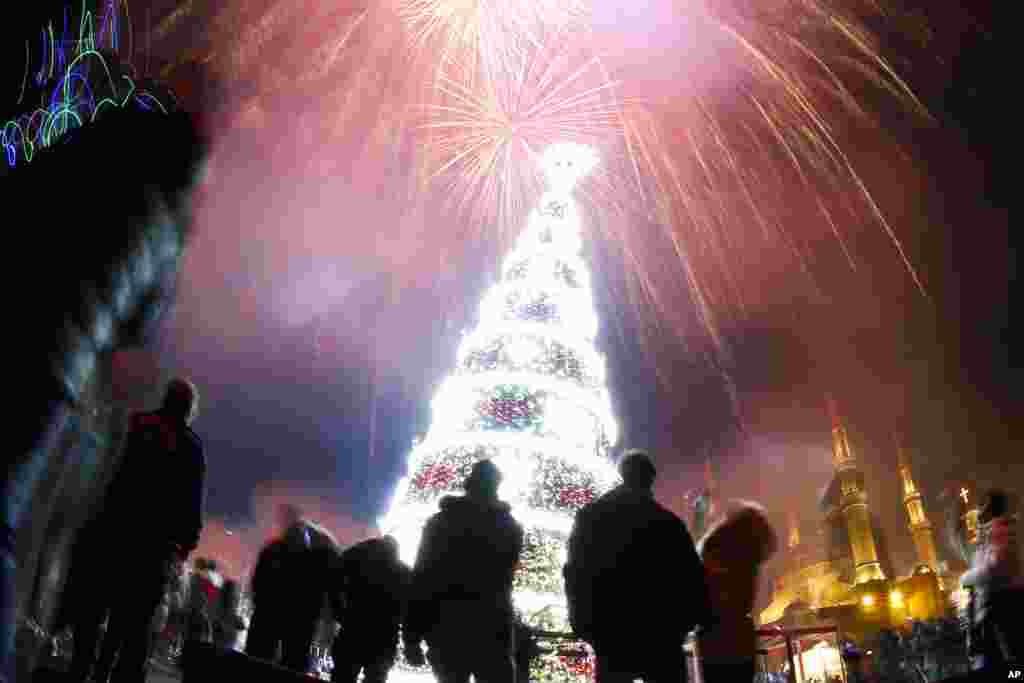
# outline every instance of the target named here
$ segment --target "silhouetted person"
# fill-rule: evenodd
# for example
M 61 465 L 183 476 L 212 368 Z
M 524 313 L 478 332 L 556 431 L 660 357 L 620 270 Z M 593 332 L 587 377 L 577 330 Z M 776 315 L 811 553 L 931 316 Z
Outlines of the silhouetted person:
M 722 519 L 712 525 L 698 544 L 698 550 L 705 568 L 714 622 L 700 632 L 698 652 L 701 659 L 702 678 L 705 683 L 730 683 L 736 681 L 752 681 L 756 670 L 757 637 L 755 623 L 751 614 L 755 603 L 759 569 L 777 549 L 778 539 L 762 508 L 752 503 L 738 500 Z
M 240 602 L 241 598 L 240 587 L 237 581 L 230 580 L 225 581 L 221 589 L 220 603 L 216 618 L 213 623 L 213 636 L 215 645 L 221 648 L 233 650 L 237 649 L 241 634 L 247 627 L 246 621 L 240 613 Z
M 274 662 L 280 647 L 282 666 L 304 674 L 310 669 L 312 644 L 325 606 L 336 544 L 326 531 L 309 521 L 302 519 L 300 511 L 292 506 L 282 506 L 281 511 L 285 528 L 283 535 L 270 543 L 261 552 L 252 575 L 251 588 L 254 610 L 246 645 L 246 654 Z
M 44 213 L 17 231 L 17 259 L 26 268 L 5 268 L 0 284 L 6 295 L 4 316 L 11 321 L 5 341 L 8 354 L 19 366 L 7 410 L 8 440 L 0 469 L 0 679 L 14 680 L 16 534 L 65 424 L 70 407 L 78 404 L 101 354 L 141 343 L 169 301 L 190 222 L 189 210 L 204 151 L 191 120 L 182 112 L 166 114 L 137 107 L 130 100 L 127 108 L 105 106 L 96 119 L 62 137 L 49 148 L 35 147 L 32 162 L 26 162 L 16 135 L 0 157 L 0 189 L 5 197 L 52 197 Z M 37 14 L 26 23 L 8 21 L 7 46 L 19 45 L 3 72 L 11 75 L 0 88 L 0 125 L 49 103 L 53 88 L 25 87 L 25 73 L 37 73 L 37 40 L 47 21 L 64 24 L 63 6 L 80 4 L 39 1 L 18 10 L 17 18 L 27 11 Z M 91 98 L 127 98 L 130 87 L 116 59 L 106 60 L 112 76 L 95 78 L 90 85 Z M 173 111 L 174 99 L 155 87 L 147 88 Z M 31 65 L 24 64 L 26 39 L 32 44 Z M 101 207 L 96 199 L 117 196 L 117 202 Z M 121 85 L 115 94 L 104 89 L 107 82 Z M 18 156 L 17 166 L 9 168 L 10 153 Z M 102 229 L 68 227 L 101 224 Z
M 511 597 L 513 576 L 523 544 L 523 529 L 513 518 L 508 504 L 497 499 L 501 477 L 498 468 L 489 460 L 481 460 L 474 465 L 464 485 L 465 496 L 445 496 L 440 502 L 440 510 L 426 522 L 414 569 L 412 599 L 403 632 L 405 657 L 413 664 L 422 664 L 421 642 L 426 639 L 430 663 L 440 683 L 466 683 L 472 674 L 479 683 L 514 683 L 515 669 L 513 660 L 514 614 Z
M 978 517 L 978 541 L 971 568 L 961 579 L 961 585 L 970 590 L 969 616 L 971 627 L 969 633 L 969 650 L 972 671 L 991 673 L 1005 670 L 1008 665 L 1021 663 L 1023 631 L 1020 627 L 1021 592 L 1024 588 L 1016 527 L 1015 510 L 1011 509 L 1011 499 L 1004 491 L 994 490 L 987 493 Z
M 629 451 L 618 466 L 624 483 L 581 509 L 577 515 L 568 544 L 568 561 L 564 570 L 571 624 L 575 632 L 594 647 L 597 658 L 596 674 L 598 683 L 629 683 L 638 677 L 650 683 L 679 683 L 686 679 L 683 645 L 687 634 L 698 624 L 707 624 L 709 611 L 704 570 L 685 524 L 676 515 L 654 501 L 653 488 L 657 470 L 643 451 Z
M 403 620 L 411 579 L 411 570 L 400 561 L 397 541 L 391 535 L 360 542 L 341 555 L 340 577 L 343 583 L 344 605 L 337 617 L 342 626 L 332 648 L 334 667 L 332 682 L 355 683 L 362 671 L 365 683 L 384 683 L 396 659 L 400 624 Z
M 189 426 L 198 411 L 198 394 L 193 384 L 181 378 L 169 382 L 161 409 L 133 416 L 120 463 L 108 490 L 98 521 L 98 527 L 104 539 L 98 550 L 113 558 L 130 552 L 133 567 L 115 577 L 116 582 L 106 594 L 109 619 L 94 672 L 95 683 L 106 683 L 108 676 L 115 683 L 144 683 L 151 643 L 151 623 L 172 577 L 176 563 L 181 562 L 197 546 L 203 523 L 204 484 L 206 467 L 201 440 Z
M 188 640 L 209 643 L 213 641 L 215 622 L 220 603 L 220 592 L 224 581 L 215 560 L 204 558 L 196 558 L 190 578 L 188 608 L 189 616 L 187 636 Z

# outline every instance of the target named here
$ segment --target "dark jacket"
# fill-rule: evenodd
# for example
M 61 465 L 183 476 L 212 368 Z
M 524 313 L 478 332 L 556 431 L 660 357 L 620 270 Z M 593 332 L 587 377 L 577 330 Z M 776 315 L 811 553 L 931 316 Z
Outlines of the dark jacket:
M 345 551 L 341 556 L 339 575 L 335 582 L 344 596 L 343 607 L 338 619 L 346 636 L 396 642 L 399 628 L 404 617 L 411 581 L 411 569 L 403 564 L 387 544 L 378 539 L 371 539 L 355 545 Z
M 708 620 L 708 595 L 704 570 L 686 526 L 675 514 L 658 504 L 650 493 L 620 486 L 581 509 L 576 518 L 569 542 L 567 563 L 564 571 L 571 623 L 577 634 L 599 649 L 613 645 L 632 652 L 631 643 L 650 643 L 652 639 L 681 644 L 689 631 Z
M 250 586 L 255 609 L 291 616 L 303 620 L 318 618 L 325 603 L 332 564 L 333 539 L 321 528 L 309 522 L 302 521 L 287 529 L 282 537 L 271 542 L 261 551 L 254 569 Z
M 503 501 L 467 496 L 445 496 L 440 502 L 440 511 L 427 520 L 413 571 L 412 599 L 405 629 L 413 640 L 423 637 L 437 624 L 439 607 L 446 601 L 472 601 L 483 609 L 490 608 L 512 615 L 511 597 L 513 577 L 524 542 L 524 531 L 511 514 L 509 505 Z
M 699 551 L 704 563 L 715 624 L 702 633 L 699 640 L 700 656 L 710 660 L 754 659 L 756 652 L 755 624 L 752 614 L 756 597 L 757 581 L 760 567 L 775 551 L 778 544 L 777 537 L 761 508 L 751 504 L 744 504 L 713 525 L 699 542 Z
M 250 590 L 252 601 L 257 609 L 267 607 L 274 603 L 282 601 L 278 596 L 282 593 L 281 587 L 284 583 L 283 571 L 285 544 L 283 539 L 275 539 L 262 548 L 255 563 L 250 581 Z
M 110 485 L 100 514 L 101 526 L 117 545 L 139 549 L 151 549 L 161 553 L 173 546 L 183 556 L 196 549 L 202 531 L 206 467 L 201 440 L 183 421 L 173 419 L 159 412 L 138 414 L 132 417 L 121 461 Z

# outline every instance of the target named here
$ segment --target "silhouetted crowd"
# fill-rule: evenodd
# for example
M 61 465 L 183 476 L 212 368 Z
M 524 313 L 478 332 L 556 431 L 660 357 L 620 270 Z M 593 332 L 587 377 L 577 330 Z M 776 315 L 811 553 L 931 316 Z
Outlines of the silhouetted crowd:
M 119 465 L 106 491 L 104 505 L 78 533 L 58 621 L 73 630 L 72 680 L 99 683 L 143 683 L 158 632 L 176 632 L 182 640 L 212 643 L 228 650 L 243 647 L 248 655 L 306 674 L 326 615 L 330 628 L 334 681 L 384 683 L 400 654 L 412 667 L 430 666 L 440 683 L 509 683 L 528 680 L 530 661 L 541 653 L 530 628 L 518 620 L 512 599 L 513 578 L 524 546 L 524 530 L 498 495 L 501 473 L 489 459 L 475 463 L 464 483 L 465 494 L 445 496 L 426 523 L 413 568 L 400 562 L 398 542 L 390 536 L 369 539 L 343 550 L 330 534 L 289 505 L 279 509 L 281 534 L 261 550 L 250 579 L 251 622 L 242 616 L 240 584 L 223 578 L 212 561 L 197 560 L 186 585 L 182 564 L 197 545 L 203 524 L 205 462 L 201 440 L 189 427 L 198 410 L 198 392 L 191 382 L 179 378 L 170 382 L 160 409 L 133 416 Z M 680 683 L 688 678 L 683 643 L 695 631 L 702 680 L 712 683 L 756 680 L 756 632 L 752 616 L 759 569 L 776 550 L 778 540 L 761 507 L 738 500 L 695 543 L 685 523 L 653 498 L 656 469 L 644 451 L 629 451 L 619 462 L 622 484 L 584 507 L 576 514 L 563 571 L 571 628 L 595 650 L 597 683 Z M 1016 661 L 1019 636 L 1006 628 L 1020 581 L 1009 497 L 991 493 L 979 517 L 979 543 L 963 583 L 973 591 L 969 648 L 977 671 Z M 111 574 L 110 558 L 131 555 L 132 571 Z M 893 651 L 895 640 L 879 646 Z
M 247 654 L 305 674 L 326 616 L 329 623 L 334 681 L 384 683 L 401 652 L 410 666 L 429 666 L 441 683 L 528 681 L 530 661 L 541 653 L 529 628 L 518 620 L 512 599 L 513 578 L 524 546 L 524 530 L 498 495 L 501 473 L 489 459 L 475 463 L 464 483 L 465 494 L 445 496 L 425 525 L 413 568 L 402 564 L 394 537 L 373 538 L 343 550 L 327 531 L 288 505 L 280 509 L 281 534 L 261 550 L 250 581 L 251 622 L 241 615 L 241 586 L 220 576 L 214 562 L 197 561 L 185 591 L 182 565 L 198 543 L 202 527 L 206 465 L 202 442 L 190 426 L 198 410 L 199 394 L 192 382 L 176 378 L 169 383 L 160 409 L 132 417 L 121 456 L 100 508 L 77 533 L 58 623 L 73 630 L 72 680 L 99 683 L 143 683 L 158 632 L 171 630 L 187 641 L 207 642 L 231 650 L 243 646 Z M 735 500 L 695 544 L 685 523 L 653 498 L 656 469 L 646 452 L 630 450 L 618 463 L 622 484 L 579 510 L 570 534 L 563 576 L 572 631 L 594 649 L 597 683 L 678 683 L 688 678 L 683 643 L 694 632 L 703 680 L 711 683 L 755 680 L 756 634 L 752 617 L 759 569 L 777 549 L 777 538 L 762 509 L 754 503 Z M 974 669 L 980 671 L 1019 661 L 1020 637 L 1012 626 L 1020 595 L 1020 569 L 1011 498 L 993 491 L 979 514 L 979 540 L 963 584 L 971 593 L 968 647 Z M 110 558 L 131 555 L 132 571 L 110 573 Z M 172 604 L 185 592 L 188 604 Z
M 182 594 L 182 561 L 197 545 L 201 528 L 205 464 L 200 440 L 188 426 L 197 411 L 198 394 L 191 382 L 172 380 L 161 409 L 133 417 L 122 459 L 102 509 L 79 533 L 61 614 L 74 631 L 74 681 L 142 683 L 157 631 L 170 629 L 188 640 L 207 642 L 228 649 L 240 649 L 243 631 L 246 654 L 305 674 L 313 668 L 311 656 L 326 618 L 331 627 L 332 681 L 384 683 L 400 654 L 412 667 L 430 666 L 440 683 L 509 683 L 528 680 L 530 661 L 541 653 L 531 630 L 518 619 L 512 600 L 513 578 L 523 549 L 524 531 L 498 493 L 502 474 L 489 459 L 475 463 L 464 483 L 464 495 L 445 496 L 426 523 L 413 568 L 400 562 L 398 542 L 390 536 L 369 539 L 343 550 L 329 533 L 290 505 L 279 509 L 281 534 L 261 550 L 250 579 L 251 622 L 241 615 L 239 584 L 221 578 L 214 561 L 197 561 L 188 583 L 186 607 L 174 609 L 170 596 Z M 575 518 L 563 571 L 571 628 L 595 650 L 597 683 L 680 683 L 688 679 L 683 644 L 695 632 L 702 680 L 713 683 L 757 680 L 755 623 L 752 618 L 759 569 L 776 550 L 778 540 L 761 507 L 736 500 L 695 544 L 685 523 L 653 498 L 656 469 L 644 451 L 629 451 L 620 462 L 621 485 L 580 509 Z M 963 585 L 972 586 L 971 651 L 976 671 L 1014 661 L 1019 636 L 1005 629 L 1008 600 L 1019 579 L 1012 576 L 1015 549 L 1008 497 L 994 492 L 980 514 L 980 542 Z M 108 559 L 128 551 L 135 560 L 135 571 L 118 576 L 115 590 L 107 571 Z M 891 651 L 897 646 L 883 635 L 879 647 Z M 155 491 L 174 491 L 153 504 Z M 135 526 L 145 516 L 146 534 Z
M 171 630 L 185 639 L 239 649 L 244 631 L 245 653 L 302 673 L 312 670 L 311 653 L 326 614 L 332 625 L 333 681 L 385 681 L 401 652 L 409 666 L 429 666 L 442 683 L 527 681 L 531 660 L 542 653 L 531 630 L 517 618 L 512 599 L 513 578 L 523 549 L 524 531 L 498 493 L 502 475 L 490 460 L 477 461 L 464 483 L 465 494 L 442 497 L 438 511 L 426 523 L 413 568 L 401 563 L 397 541 L 389 536 L 370 539 L 343 550 L 329 533 L 289 505 L 280 509 L 280 535 L 261 549 L 250 581 L 251 622 L 241 616 L 239 584 L 222 579 L 214 562 L 197 560 L 186 590 L 182 562 L 197 545 L 201 528 L 205 463 L 200 439 L 188 427 L 197 410 L 198 394 L 191 382 L 173 380 L 160 410 L 133 418 L 124 453 L 101 512 L 87 522 L 77 539 L 62 615 L 74 632 L 72 675 L 76 681 L 142 683 L 157 632 Z M 620 461 L 621 485 L 580 510 L 570 534 L 564 576 L 571 625 L 576 635 L 594 647 L 598 682 L 686 680 L 683 642 L 696 628 L 705 681 L 754 680 L 755 637 L 751 616 L 758 568 L 776 548 L 776 538 L 761 509 L 742 503 L 711 528 L 697 546 L 683 521 L 653 498 L 656 469 L 647 454 L 633 450 Z M 128 551 L 136 559 L 133 571 L 117 577 L 115 590 L 108 569 L 109 557 Z M 144 535 L 136 526 L 142 517 L 148 521 Z

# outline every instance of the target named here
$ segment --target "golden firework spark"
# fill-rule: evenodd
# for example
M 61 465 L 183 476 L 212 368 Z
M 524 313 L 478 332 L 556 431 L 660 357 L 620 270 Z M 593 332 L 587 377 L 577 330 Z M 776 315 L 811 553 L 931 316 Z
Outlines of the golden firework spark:
M 916 115 L 925 114 L 910 89 L 882 55 L 866 21 L 883 17 L 883 7 L 866 0 L 812 0 L 768 6 L 719 1 L 664 3 L 670 33 L 679 39 L 650 51 L 609 47 L 609 32 L 594 25 L 594 8 L 580 0 L 384 0 L 361 6 L 313 2 L 314 8 L 284 2 L 230 3 L 221 9 L 209 42 L 230 61 L 237 76 L 268 90 L 300 86 L 335 106 L 323 124 L 326 134 L 361 135 L 369 155 L 373 144 L 413 150 L 405 171 L 424 181 L 410 203 L 446 197 L 458 216 L 469 217 L 481 231 L 514 232 L 542 189 L 535 160 L 541 148 L 560 140 L 582 142 L 599 150 L 603 163 L 582 188 L 594 231 L 619 250 L 637 305 L 653 308 L 660 326 L 680 332 L 690 321 L 677 304 L 679 290 L 688 291 L 699 321 L 721 345 L 715 320 L 744 314 L 749 299 L 779 277 L 797 275 L 813 289 L 819 276 L 808 257 L 827 236 L 853 268 L 860 264 L 851 236 L 869 222 L 886 236 L 919 290 L 925 288 L 894 227 L 890 225 L 849 154 L 850 132 L 876 125 L 864 95 L 882 93 Z M 641 69 L 629 66 L 628 57 L 639 50 L 646 62 Z M 336 22 L 310 20 L 332 12 L 350 19 Z M 675 74 L 659 81 L 654 76 L 665 70 Z

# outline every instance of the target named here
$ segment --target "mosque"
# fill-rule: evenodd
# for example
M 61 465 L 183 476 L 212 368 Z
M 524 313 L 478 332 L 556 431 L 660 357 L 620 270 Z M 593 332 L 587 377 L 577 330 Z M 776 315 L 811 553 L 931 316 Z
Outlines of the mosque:
M 833 406 L 832 477 L 820 501 L 821 531 L 805 539 L 794 515 L 790 515 L 784 548 L 773 562 L 783 562 L 769 604 L 758 614 L 759 625 L 791 628 L 829 624 L 837 626 L 844 639 L 863 643 L 881 629 L 905 625 L 908 620 L 927 620 L 949 614 L 960 597 L 958 591 L 960 572 L 951 571 L 946 563 L 940 562 L 936 545 L 936 531 L 927 514 L 904 448 L 898 444 L 898 462 L 907 521 L 915 547 L 918 562 L 908 576 L 893 576 L 884 542 L 872 515 L 863 473 L 850 444 L 844 423 Z M 972 505 L 960 505 L 969 536 L 976 531 L 978 509 Z M 964 504 L 968 502 L 968 489 L 959 489 Z

